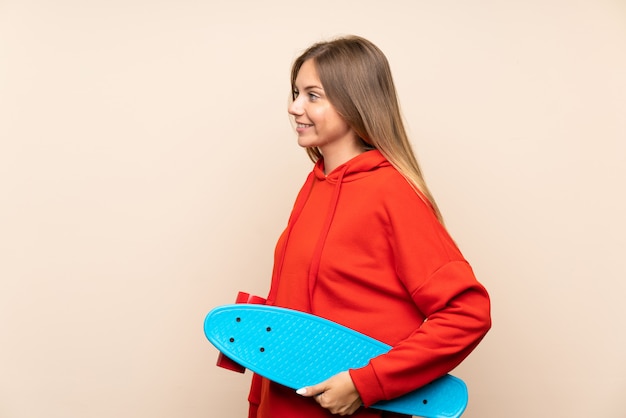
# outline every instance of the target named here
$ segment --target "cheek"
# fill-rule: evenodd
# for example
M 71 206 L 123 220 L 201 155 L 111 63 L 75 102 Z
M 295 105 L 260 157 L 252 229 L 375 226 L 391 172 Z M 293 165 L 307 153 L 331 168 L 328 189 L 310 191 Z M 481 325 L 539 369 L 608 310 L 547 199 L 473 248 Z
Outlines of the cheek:
M 351 130 L 350 126 L 347 123 L 344 119 L 337 114 L 334 114 L 333 117 L 328 119 L 326 123 L 330 128 L 331 126 L 333 130 L 339 132 L 347 132 Z
M 326 119 L 326 114 L 325 109 L 321 108 L 312 108 L 307 112 L 309 117 L 311 120 L 316 126 L 324 124 L 324 123 Z
M 332 108 L 328 106 L 316 108 L 311 110 L 309 116 L 316 126 L 317 131 L 318 130 L 334 131 L 343 130 L 345 126 L 348 130 L 347 124 L 343 118 Z

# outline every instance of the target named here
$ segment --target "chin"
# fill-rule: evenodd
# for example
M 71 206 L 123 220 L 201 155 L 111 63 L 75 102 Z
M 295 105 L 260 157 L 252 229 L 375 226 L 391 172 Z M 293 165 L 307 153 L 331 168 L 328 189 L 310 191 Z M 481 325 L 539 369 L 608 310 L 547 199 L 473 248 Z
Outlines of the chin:
M 314 147 L 318 146 L 315 141 L 308 140 L 299 138 L 298 140 L 298 144 L 300 147 L 307 148 Z

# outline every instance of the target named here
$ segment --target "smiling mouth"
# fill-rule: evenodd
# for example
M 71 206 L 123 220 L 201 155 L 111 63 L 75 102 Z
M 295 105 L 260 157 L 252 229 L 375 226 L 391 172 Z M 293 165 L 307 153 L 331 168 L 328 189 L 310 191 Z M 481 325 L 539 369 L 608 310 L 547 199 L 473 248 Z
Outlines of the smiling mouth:
M 305 128 L 313 126 L 314 125 L 310 124 L 297 123 L 297 128 Z

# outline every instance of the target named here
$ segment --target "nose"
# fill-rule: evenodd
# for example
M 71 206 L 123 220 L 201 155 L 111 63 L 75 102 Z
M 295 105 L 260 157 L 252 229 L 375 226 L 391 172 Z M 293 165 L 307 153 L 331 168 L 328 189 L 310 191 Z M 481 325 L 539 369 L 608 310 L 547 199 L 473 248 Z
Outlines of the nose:
M 296 97 L 296 98 L 292 100 L 288 107 L 288 113 L 295 116 L 304 114 L 303 113 L 303 107 L 301 102 L 300 97 Z

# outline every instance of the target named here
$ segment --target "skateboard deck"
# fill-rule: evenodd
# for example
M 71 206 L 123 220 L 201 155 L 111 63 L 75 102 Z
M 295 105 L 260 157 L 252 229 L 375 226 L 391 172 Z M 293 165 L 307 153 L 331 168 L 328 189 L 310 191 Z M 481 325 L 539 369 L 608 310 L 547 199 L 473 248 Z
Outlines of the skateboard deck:
M 270 306 L 246 304 L 231 304 L 217 307 L 209 312 L 204 323 L 204 332 L 209 341 L 222 353 L 234 361 L 262 376 L 290 388 L 297 389 L 319 383 L 340 372 L 365 366 L 371 358 L 385 353 L 390 350 L 391 346 L 336 323 L 316 316 L 293 310 Z M 450 375 L 446 375 L 412 392 L 392 400 L 377 402 L 372 408 L 428 418 L 455 418 L 461 416 L 467 406 L 468 396 L 467 387 L 462 380 Z

